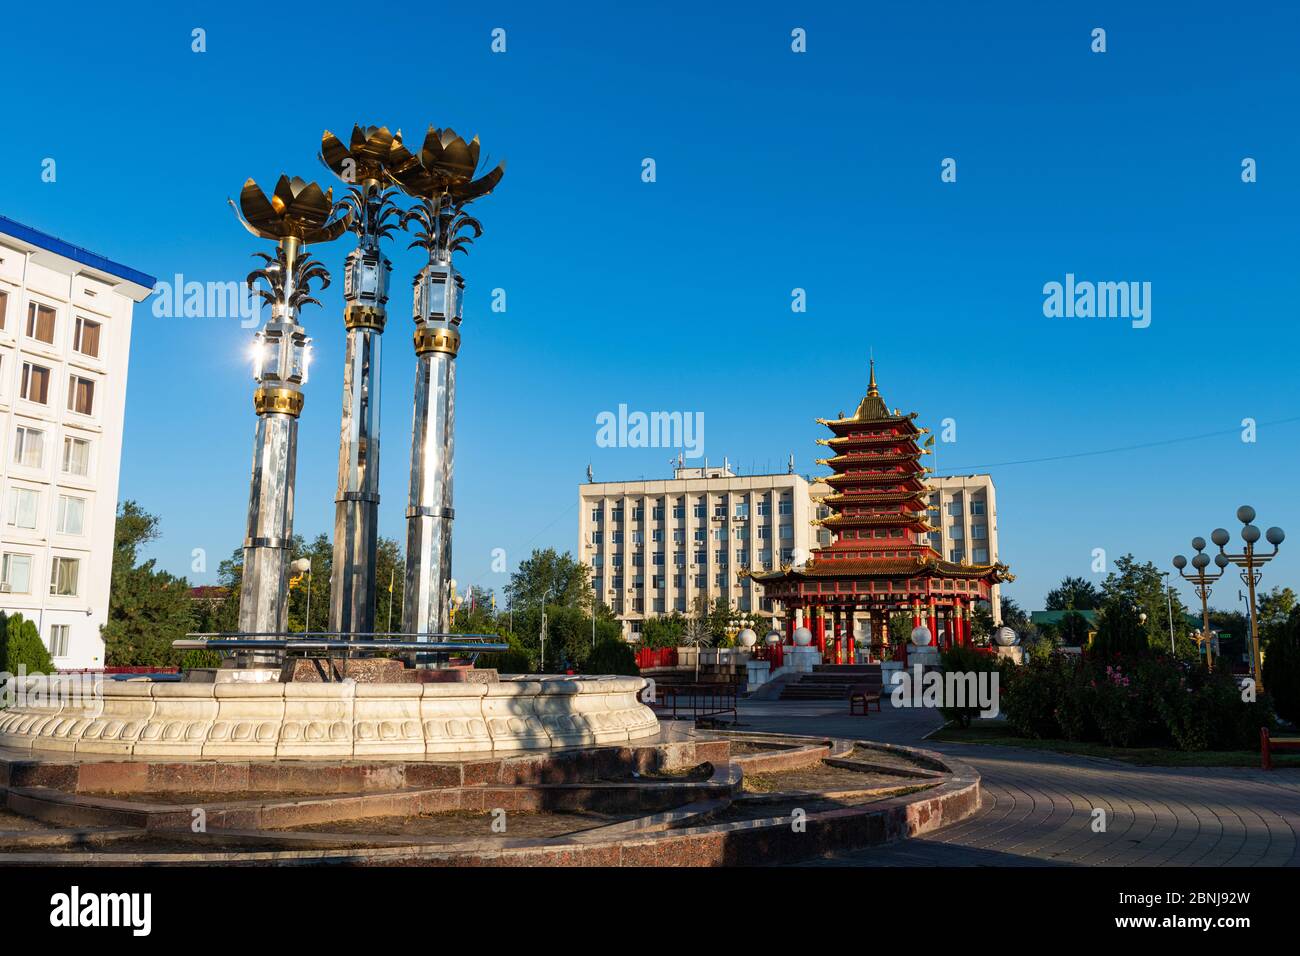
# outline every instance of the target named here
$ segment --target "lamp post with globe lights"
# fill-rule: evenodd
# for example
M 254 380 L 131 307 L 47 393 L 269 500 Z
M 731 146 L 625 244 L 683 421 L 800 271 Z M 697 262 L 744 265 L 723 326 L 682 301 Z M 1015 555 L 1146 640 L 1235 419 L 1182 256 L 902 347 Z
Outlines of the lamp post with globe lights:
M 1261 535 L 1259 528 L 1253 524 L 1256 514 L 1255 509 L 1247 504 L 1237 508 L 1236 516 L 1243 525 L 1241 536 L 1246 545 L 1242 552 L 1232 553 L 1225 549 L 1231 538 L 1227 530 L 1220 528 L 1212 532 L 1211 539 L 1228 561 L 1242 569 L 1240 575 L 1248 589 L 1250 614 L 1252 669 L 1258 691 L 1264 691 L 1262 673 L 1256 610 L 1256 588 L 1262 576 L 1261 567 L 1277 555 L 1281 544 L 1285 539 L 1285 533 L 1280 527 L 1270 527 L 1263 535 L 1273 549 L 1271 553 L 1261 554 L 1255 550 Z
M 1197 537 L 1192 540 L 1192 546 L 1196 552 L 1190 562 L 1196 573 L 1190 575 L 1184 571 L 1188 564 L 1188 559 L 1180 554 L 1173 558 L 1172 563 L 1183 579 L 1192 583 L 1195 591 L 1202 604 L 1202 618 L 1203 628 L 1197 640 L 1206 647 L 1206 659 L 1208 668 L 1213 671 L 1213 654 L 1208 613 L 1208 599 L 1212 591 L 1211 585 L 1220 579 L 1231 562 L 1227 555 L 1221 552 L 1213 557 L 1213 562 L 1219 570 L 1214 574 L 1207 574 L 1206 569 L 1212 561 L 1204 551 L 1206 544 L 1205 538 Z

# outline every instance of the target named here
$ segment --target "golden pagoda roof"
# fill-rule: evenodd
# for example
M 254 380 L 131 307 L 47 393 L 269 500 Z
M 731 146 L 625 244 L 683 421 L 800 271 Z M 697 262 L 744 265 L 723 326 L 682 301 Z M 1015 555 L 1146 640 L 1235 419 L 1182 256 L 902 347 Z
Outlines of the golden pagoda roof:
M 939 529 L 929 524 L 924 512 L 917 511 L 867 515 L 846 515 L 838 514 L 812 520 L 813 525 L 830 529 L 848 528 L 901 527 L 906 526 L 925 531 L 935 531 Z
M 925 489 L 915 491 L 905 492 L 866 492 L 860 495 L 847 495 L 841 492 L 826 495 L 819 499 L 819 503 L 829 504 L 857 504 L 868 505 L 904 503 L 921 498 L 928 493 Z M 922 504 L 914 510 L 921 511 L 928 510 L 926 505 Z
M 963 564 L 946 561 L 936 557 L 920 558 L 852 559 L 810 561 L 800 569 L 791 569 L 751 575 L 758 582 L 768 581 L 840 578 L 867 579 L 881 578 L 926 577 L 949 579 L 982 579 L 991 584 L 1013 581 L 1014 577 L 1005 564 Z
M 929 469 L 923 469 L 919 471 L 858 473 L 851 474 L 838 473 L 822 477 L 820 481 L 833 487 L 844 485 L 851 486 L 855 483 L 874 484 L 902 484 L 913 481 L 923 483 L 925 473 Z
M 870 363 L 870 377 L 868 390 L 852 416 L 835 419 L 817 419 L 817 423 L 833 427 L 871 422 L 892 423 L 909 423 L 918 416 L 916 412 L 902 414 L 896 408 L 891 412 L 879 393 L 874 374 L 874 358 Z
M 850 455 L 838 454 L 830 458 L 816 459 L 817 464 L 833 467 L 840 465 L 858 465 L 891 464 L 917 460 L 919 456 L 932 453 L 927 449 L 920 449 L 915 452 L 909 453 L 869 455 Z

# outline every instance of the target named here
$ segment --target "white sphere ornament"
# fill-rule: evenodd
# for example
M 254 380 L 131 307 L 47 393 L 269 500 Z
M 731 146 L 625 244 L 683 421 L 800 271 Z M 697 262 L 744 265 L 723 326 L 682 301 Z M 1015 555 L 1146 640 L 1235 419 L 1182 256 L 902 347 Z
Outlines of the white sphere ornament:
M 797 646 L 809 646 L 812 642 L 812 635 L 810 630 L 806 627 L 799 627 L 795 629 L 793 636 L 793 643 Z
M 781 633 L 777 630 L 773 630 L 765 637 L 765 643 L 769 646 L 776 646 L 782 644 L 782 638 Z
M 1007 626 L 1003 626 L 994 631 L 993 638 L 999 646 L 1008 647 L 1015 646 L 1018 642 L 1018 636 L 1014 630 Z
M 756 645 L 757 641 L 757 637 L 754 631 L 750 628 L 746 628 L 741 630 L 737 636 L 737 640 L 740 645 L 746 648 L 750 648 Z
M 933 637 L 928 627 L 921 625 L 912 630 L 910 638 L 912 644 L 919 647 L 928 645 L 932 642 Z

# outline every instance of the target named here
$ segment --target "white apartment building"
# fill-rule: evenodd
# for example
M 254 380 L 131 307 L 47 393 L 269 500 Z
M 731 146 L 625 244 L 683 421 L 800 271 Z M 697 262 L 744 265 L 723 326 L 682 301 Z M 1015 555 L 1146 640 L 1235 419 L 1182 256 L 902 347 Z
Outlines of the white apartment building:
M 702 594 L 711 604 L 719 596 L 740 611 L 771 618 L 771 609 L 762 607 L 761 589 L 739 571 L 769 569 L 793 562 L 797 554 L 807 555 L 813 544 L 812 508 L 808 482 L 797 474 L 739 476 L 727 466 L 676 467 L 672 479 L 625 482 L 590 483 L 580 486 L 578 557 L 590 566 L 597 599 L 608 605 L 622 621 L 626 638 L 637 640 L 645 619 L 675 612 L 688 613 Z
M 0 609 L 34 620 L 58 668 L 102 667 L 105 648 L 99 631 L 107 618 L 133 306 L 152 293 L 154 278 L 0 216 Z
M 813 526 L 812 519 L 830 514 L 818 501 L 832 491 L 831 486 L 792 474 L 737 476 L 726 463 L 722 467 L 676 468 L 672 479 L 625 482 L 591 482 L 580 486 L 578 557 L 591 568 L 596 595 L 623 623 L 625 637 L 636 641 L 646 618 L 692 611 L 700 594 L 710 603 L 721 597 L 736 609 L 761 619 L 774 615 L 760 588 L 738 574 L 743 569 L 768 570 L 806 558 L 814 548 L 829 544 L 831 531 Z M 929 524 L 941 530 L 930 533 L 931 545 L 948 560 L 980 562 L 997 561 L 996 499 L 992 479 L 986 475 L 930 477 Z M 993 618 L 1000 620 L 999 587 L 993 587 Z
M 944 559 L 954 562 L 968 561 L 977 564 L 995 563 L 999 561 L 996 494 L 991 475 L 926 476 L 926 484 L 929 490 L 927 517 L 929 524 L 938 529 L 928 534 L 930 544 Z M 817 481 L 809 487 L 815 503 L 834 490 L 828 485 Z M 991 590 L 992 611 L 995 622 L 1000 622 L 1000 585 L 994 585 Z M 818 546 L 829 544 L 830 531 L 819 529 L 817 538 Z M 822 505 L 815 505 L 816 517 L 826 517 L 830 511 Z

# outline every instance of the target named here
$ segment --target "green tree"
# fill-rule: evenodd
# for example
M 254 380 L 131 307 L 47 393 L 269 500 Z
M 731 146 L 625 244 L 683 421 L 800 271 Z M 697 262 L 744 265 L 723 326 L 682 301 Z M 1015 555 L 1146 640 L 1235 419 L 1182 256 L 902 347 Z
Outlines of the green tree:
M 504 590 L 517 615 L 521 609 L 539 605 L 545 596 L 546 602 L 568 607 L 589 608 L 593 599 L 589 566 L 575 560 L 569 551 L 559 555 L 553 548 L 534 550 L 531 556 L 520 563 Z
M 35 623 L 27 620 L 20 613 L 8 616 L 0 610 L 0 671 L 17 676 L 21 668 L 26 674 L 52 674 L 55 670 L 53 661 L 41 639 Z
M 182 637 L 193 628 L 194 618 L 187 580 L 155 568 L 156 559 L 139 562 L 139 549 L 158 538 L 160 521 L 157 516 L 147 513 L 135 501 L 124 501 L 119 506 L 115 530 L 108 619 L 101 632 L 105 643 L 105 664 L 117 666 L 172 666 L 179 663 L 181 654 L 172 647 L 173 641 Z
M 403 631 L 403 608 L 405 560 L 402 548 L 397 540 L 380 536 L 378 540 L 376 559 L 376 602 L 375 631 Z
M 1289 617 L 1297 605 L 1297 596 L 1291 588 L 1278 586 L 1257 596 L 1256 610 L 1261 648 L 1267 648 L 1275 635 L 1283 632 L 1288 625 Z
M 1300 608 L 1293 606 L 1285 622 L 1276 628 L 1263 662 L 1263 682 L 1274 701 L 1277 714 L 1292 724 L 1300 724 Z
M 1078 611 L 1070 610 L 1057 622 L 1056 633 L 1061 643 L 1070 646 L 1086 646 L 1090 628 L 1087 619 Z
M 1097 642 L 1110 649 L 1105 652 L 1144 653 L 1154 650 L 1168 651 L 1170 641 L 1169 633 L 1171 617 L 1178 657 L 1195 658 L 1196 650 L 1190 635 L 1186 608 L 1174 588 L 1165 586 L 1163 573 L 1151 562 L 1140 563 L 1130 553 L 1116 560 L 1115 567 L 1103 583 Z
M 1046 610 L 1095 610 L 1099 608 L 1102 596 L 1094 584 L 1083 577 L 1067 577 L 1057 587 L 1048 592 L 1045 603 Z
M 288 605 L 288 631 L 293 632 L 313 631 L 320 632 L 329 630 L 330 589 L 333 549 L 330 539 L 322 532 L 308 544 L 300 534 L 293 537 L 292 562 L 305 558 L 311 561 L 311 573 L 290 571 L 290 585 Z M 310 612 L 310 622 L 306 619 Z M 310 590 L 310 603 L 307 597 Z
M 644 622 L 640 641 L 645 648 L 677 647 L 684 638 L 687 630 L 687 620 L 681 613 L 675 611 L 669 615 L 651 618 Z

